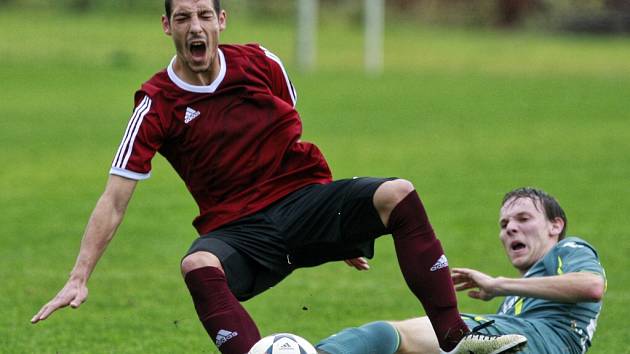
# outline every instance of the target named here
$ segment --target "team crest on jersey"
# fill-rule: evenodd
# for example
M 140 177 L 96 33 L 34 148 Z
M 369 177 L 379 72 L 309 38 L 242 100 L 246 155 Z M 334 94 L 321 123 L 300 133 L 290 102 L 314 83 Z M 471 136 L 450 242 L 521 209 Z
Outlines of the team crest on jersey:
M 189 107 L 187 107 L 184 119 L 184 122 L 187 124 L 196 118 L 201 114 L 200 112 Z

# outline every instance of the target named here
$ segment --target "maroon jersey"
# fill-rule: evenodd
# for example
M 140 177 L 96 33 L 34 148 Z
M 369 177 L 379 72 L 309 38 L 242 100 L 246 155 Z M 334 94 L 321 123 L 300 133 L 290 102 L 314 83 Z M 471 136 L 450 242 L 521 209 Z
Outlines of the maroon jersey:
M 156 151 L 165 157 L 183 180 L 199 207 L 200 213 L 193 223 L 200 234 L 204 234 L 220 226 L 260 210 L 282 197 L 306 185 L 331 182 L 331 173 L 323 156 L 315 145 L 300 141 L 302 127 L 299 115 L 295 109 L 296 93 L 279 59 L 273 54 L 258 45 L 221 45 L 218 52 L 221 66 L 220 73 L 210 86 L 197 86 L 184 83 L 173 71 L 173 59 L 167 69 L 157 73 L 135 93 L 135 108 L 109 173 L 137 180 L 149 178 L 151 169 L 151 161 Z

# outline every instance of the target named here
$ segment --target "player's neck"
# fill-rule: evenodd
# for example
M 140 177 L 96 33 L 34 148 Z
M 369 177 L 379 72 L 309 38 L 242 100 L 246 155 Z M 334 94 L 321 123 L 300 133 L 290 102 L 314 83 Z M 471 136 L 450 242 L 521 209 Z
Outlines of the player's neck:
M 220 61 L 216 58 L 212 61 L 210 65 L 209 70 L 197 72 L 191 70 L 187 65 L 183 64 L 179 57 L 176 57 L 175 61 L 173 64 L 173 70 L 178 77 L 182 80 L 188 84 L 198 86 L 208 86 L 216 79 L 219 74 L 221 68 Z

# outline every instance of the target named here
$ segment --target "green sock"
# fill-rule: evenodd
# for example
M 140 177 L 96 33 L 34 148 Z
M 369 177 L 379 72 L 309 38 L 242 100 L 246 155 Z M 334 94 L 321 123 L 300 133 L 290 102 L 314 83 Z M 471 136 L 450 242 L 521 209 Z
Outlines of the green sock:
M 347 328 L 338 333 L 327 338 L 317 344 L 315 348 L 330 354 L 393 354 L 398 350 L 400 339 L 397 330 L 390 324 L 383 321 L 379 321 L 366 324 L 358 328 Z

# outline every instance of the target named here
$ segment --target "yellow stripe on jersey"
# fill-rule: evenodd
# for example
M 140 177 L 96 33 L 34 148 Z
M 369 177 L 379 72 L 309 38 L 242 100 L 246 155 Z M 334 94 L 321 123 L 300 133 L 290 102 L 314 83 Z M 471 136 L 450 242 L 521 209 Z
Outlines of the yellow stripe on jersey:
M 558 256 L 557 259 L 558 259 L 558 263 L 557 274 L 560 275 L 564 274 L 563 269 L 562 271 L 562 267 L 563 263 L 562 260 L 560 256 Z
M 523 304 L 524 300 L 524 298 L 519 298 L 515 305 L 515 316 L 518 316 L 522 311 Z

